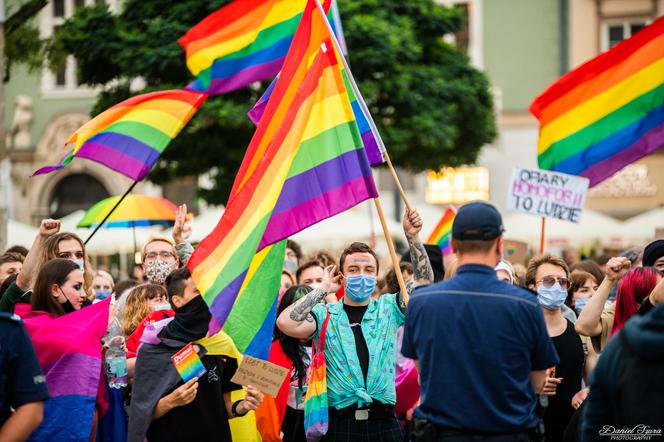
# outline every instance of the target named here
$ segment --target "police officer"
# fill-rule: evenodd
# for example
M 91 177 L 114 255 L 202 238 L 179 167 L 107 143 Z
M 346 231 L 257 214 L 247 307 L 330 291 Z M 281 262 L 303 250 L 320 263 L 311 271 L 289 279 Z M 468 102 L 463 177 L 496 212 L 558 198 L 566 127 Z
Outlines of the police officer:
M 0 313 L 0 441 L 25 441 L 43 420 L 43 402 L 49 398 L 46 382 L 30 339 L 20 318 L 14 314 Z
M 413 441 L 487 440 L 492 441 L 530 440 L 539 422 L 535 413 L 536 395 L 544 385 L 547 369 L 558 364 L 558 357 L 548 334 L 537 298 L 525 289 L 498 280 L 494 268 L 501 258 L 504 232 L 501 215 L 493 206 L 483 202 L 472 202 L 460 208 L 453 223 L 451 245 L 460 265 L 454 278 L 414 291 L 409 304 L 404 333 L 402 352 L 404 356 L 415 359 L 419 369 L 421 385 L 421 404 L 414 413 Z

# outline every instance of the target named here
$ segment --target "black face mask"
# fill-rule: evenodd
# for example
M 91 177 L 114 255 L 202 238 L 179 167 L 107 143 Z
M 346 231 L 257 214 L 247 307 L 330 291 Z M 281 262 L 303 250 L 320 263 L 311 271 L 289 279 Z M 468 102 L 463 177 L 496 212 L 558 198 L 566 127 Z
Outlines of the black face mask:
M 65 298 L 65 301 L 60 303 L 61 306 L 66 314 L 71 313 L 75 311 L 75 309 L 62 290 L 63 289 L 59 289 Z
M 173 320 L 160 332 L 159 336 L 163 338 L 178 340 L 184 342 L 193 342 L 206 336 L 211 316 L 207 305 L 201 296 L 197 296 L 182 307 L 177 309 Z

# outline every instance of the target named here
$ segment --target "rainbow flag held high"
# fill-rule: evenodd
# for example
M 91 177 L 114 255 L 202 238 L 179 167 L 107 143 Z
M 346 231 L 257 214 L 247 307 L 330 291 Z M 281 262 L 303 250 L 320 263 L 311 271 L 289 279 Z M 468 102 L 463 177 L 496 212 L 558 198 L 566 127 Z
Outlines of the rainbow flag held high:
M 440 247 L 444 256 L 451 254 L 452 252 L 450 241 L 453 222 L 456 215 L 456 209 L 453 207 L 448 207 L 434 229 L 426 242 L 428 244 L 435 244 Z
M 187 264 L 214 317 L 211 331 L 226 326 L 244 298 L 255 307 L 259 304 L 265 308 L 266 314 L 260 315 L 251 310 L 239 316 L 238 320 L 250 322 L 257 331 L 261 327 L 274 304 L 283 261 L 283 239 L 317 222 L 341 212 L 377 194 L 370 167 L 365 153 L 336 54 L 331 44 L 325 23 L 313 0 L 309 0 L 283 69 L 293 75 L 283 75 L 275 87 L 274 96 L 281 100 L 271 99 L 249 147 L 222 218 L 212 233 L 200 243 Z M 266 291 L 272 296 L 260 301 L 262 286 L 271 286 L 275 289 Z M 239 331 L 228 333 L 236 341 Z M 250 345 L 253 337 L 249 335 L 245 340 Z M 309 67 L 309 59 L 313 55 L 313 63 Z
M 306 0 L 235 0 L 207 17 L 189 30 L 179 41 L 186 53 L 187 67 L 198 78 L 187 87 L 189 89 L 215 95 L 226 93 L 242 88 L 254 82 L 272 78 L 278 74 L 286 56 L 306 5 Z M 337 28 L 341 30 L 338 14 L 331 10 L 330 14 L 337 24 Z
M 65 145 L 74 144 L 73 148 L 61 159 L 57 165 L 44 167 L 34 172 L 33 176 L 43 174 L 62 169 L 76 157 L 86 158 L 102 164 L 137 181 L 142 180 L 156 163 L 161 154 L 192 117 L 207 97 L 205 94 L 183 90 L 167 90 L 144 94 L 130 98 L 112 107 L 95 117 L 76 131 L 67 141 Z
M 590 179 L 590 186 L 594 186 L 629 164 L 653 152 L 664 145 L 664 18 L 660 18 L 633 36 L 560 78 L 532 102 L 529 110 L 540 121 L 540 131 L 537 151 L 539 168 L 584 176 Z

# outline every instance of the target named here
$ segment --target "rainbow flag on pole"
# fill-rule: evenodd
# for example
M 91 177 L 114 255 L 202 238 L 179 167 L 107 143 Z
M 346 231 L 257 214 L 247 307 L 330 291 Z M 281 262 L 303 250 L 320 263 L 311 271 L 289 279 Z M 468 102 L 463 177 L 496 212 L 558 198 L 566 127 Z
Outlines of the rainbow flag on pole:
M 62 169 L 76 157 L 85 158 L 98 162 L 137 181 L 142 180 L 151 169 L 167 146 L 177 135 L 192 117 L 207 97 L 205 94 L 183 90 L 168 90 L 144 94 L 126 100 L 101 113 L 80 128 L 67 140 L 66 145 L 74 144 L 73 148 L 61 159 L 57 165 L 44 167 L 34 172 L 33 176 L 43 174 Z
M 434 229 L 426 242 L 428 244 L 435 244 L 440 247 L 444 256 L 446 256 L 452 253 L 450 241 L 453 222 L 456 215 L 456 209 L 450 206 L 445 212 Z
M 242 88 L 254 82 L 273 78 L 280 71 L 305 8 L 306 0 L 235 0 L 207 17 L 188 31 L 179 41 L 186 53 L 187 67 L 198 78 L 187 87 L 192 90 L 205 92 L 211 95 L 218 95 Z M 338 13 L 329 12 L 332 17 L 338 20 Z M 341 29 L 340 22 L 336 28 Z
M 313 0 L 309 0 L 292 46 L 285 62 L 283 71 L 294 75 L 283 75 L 275 87 L 275 96 L 282 100 L 271 100 L 251 142 L 222 219 L 212 233 L 201 242 L 187 264 L 214 317 L 213 329 L 226 326 L 241 301 L 257 303 L 263 285 L 276 284 L 269 303 L 263 302 L 269 312 L 276 296 L 283 258 L 283 239 L 321 220 L 341 212 L 367 199 L 378 196 L 335 51 L 325 24 Z M 257 331 L 262 326 L 266 318 L 249 311 L 241 317 Z M 234 340 L 237 334 L 230 332 Z
M 562 77 L 534 100 L 529 110 L 541 122 L 538 146 L 538 161 L 540 168 L 584 176 L 590 179 L 590 185 L 594 186 L 629 164 L 653 152 L 664 145 L 664 18 L 660 18 L 628 39 Z

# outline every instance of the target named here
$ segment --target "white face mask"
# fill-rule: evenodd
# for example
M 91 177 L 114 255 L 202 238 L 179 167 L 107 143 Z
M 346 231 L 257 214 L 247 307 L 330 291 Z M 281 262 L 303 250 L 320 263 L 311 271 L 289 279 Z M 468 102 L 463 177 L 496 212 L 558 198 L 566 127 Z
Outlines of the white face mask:
M 77 264 L 80 270 L 84 275 L 85 273 L 85 267 L 84 260 L 82 259 L 74 259 L 73 262 Z

